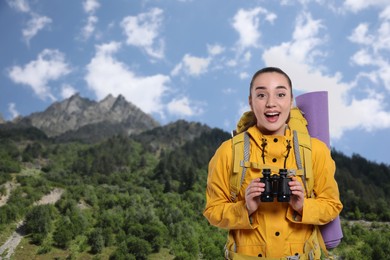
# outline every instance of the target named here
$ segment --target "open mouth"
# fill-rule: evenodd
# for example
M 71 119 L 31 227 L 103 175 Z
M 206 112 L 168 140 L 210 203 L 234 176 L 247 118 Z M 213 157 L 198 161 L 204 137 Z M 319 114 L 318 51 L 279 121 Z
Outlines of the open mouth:
M 270 113 L 265 113 L 265 115 L 268 120 L 273 122 L 277 120 L 280 114 L 281 113 L 275 112 L 268 112 Z

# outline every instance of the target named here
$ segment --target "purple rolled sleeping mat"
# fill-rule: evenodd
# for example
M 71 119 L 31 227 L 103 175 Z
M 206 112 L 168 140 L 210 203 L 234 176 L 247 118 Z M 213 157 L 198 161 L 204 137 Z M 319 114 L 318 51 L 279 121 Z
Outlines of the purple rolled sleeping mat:
M 317 138 L 322 141 L 330 148 L 329 120 L 328 103 L 328 93 L 325 91 L 319 91 L 317 92 L 312 92 L 306 93 L 296 97 L 296 104 L 299 109 L 303 112 L 306 119 L 308 123 L 308 128 L 309 134 L 313 137 Z M 343 236 L 341 226 L 340 219 L 339 215 L 337 218 L 327 224 L 320 227 L 321 232 L 327 249 L 332 249 L 338 246 Z

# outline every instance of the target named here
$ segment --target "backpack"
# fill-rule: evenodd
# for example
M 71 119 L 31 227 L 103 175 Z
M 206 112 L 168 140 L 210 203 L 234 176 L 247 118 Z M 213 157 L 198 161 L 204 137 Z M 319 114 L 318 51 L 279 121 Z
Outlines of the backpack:
M 263 169 L 266 168 L 276 168 L 273 166 L 260 164 L 258 163 L 249 161 L 250 138 L 246 130 L 251 126 L 255 124 L 255 118 L 253 112 L 249 111 L 244 114 L 237 126 L 237 128 L 233 133 L 232 141 L 233 159 L 233 169 L 230 178 L 230 193 L 232 202 L 236 201 L 239 191 L 244 180 L 247 168 Z M 298 108 L 295 107 L 291 109 L 288 125 L 292 131 L 293 135 L 294 151 L 298 170 L 294 173 L 302 179 L 307 196 L 308 197 L 314 196 L 313 191 L 314 181 L 312 169 L 312 162 L 311 141 L 307 126 L 307 122 Z

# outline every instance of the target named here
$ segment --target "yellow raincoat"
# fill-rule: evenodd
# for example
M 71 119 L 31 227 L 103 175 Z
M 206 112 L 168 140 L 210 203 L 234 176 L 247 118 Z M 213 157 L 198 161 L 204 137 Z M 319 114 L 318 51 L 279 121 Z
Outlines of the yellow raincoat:
M 262 202 L 256 212 L 249 216 L 245 203 L 245 190 L 252 179 L 260 177 L 260 171 L 248 168 L 245 177 L 243 184 L 235 202 L 231 202 L 229 187 L 233 163 L 232 152 L 232 140 L 225 141 L 218 149 L 209 164 L 209 169 L 206 196 L 207 200 L 204 215 L 212 225 L 231 231 L 234 239 L 235 248 L 229 248 L 242 255 L 272 258 L 279 258 L 291 256 L 304 255 L 304 244 L 312 234 L 314 229 L 314 225 L 324 225 L 338 216 L 342 208 L 337 184 L 334 178 L 335 164 L 326 145 L 316 138 L 312 138 L 312 154 L 315 198 L 305 198 L 302 216 L 298 215 L 288 204 L 279 202 L 275 198 L 274 202 Z M 263 163 L 261 145 L 265 137 L 267 144 L 264 151 L 265 164 L 283 168 L 285 159 L 287 169 L 297 169 L 293 147 L 287 154 L 287 139 L 293 145 L 291 132 L 288 128 L 284 136 L 266 136 L 261 133 L 256 126 L 252 126 L 247 131 L 250 137 L 250 161 Z

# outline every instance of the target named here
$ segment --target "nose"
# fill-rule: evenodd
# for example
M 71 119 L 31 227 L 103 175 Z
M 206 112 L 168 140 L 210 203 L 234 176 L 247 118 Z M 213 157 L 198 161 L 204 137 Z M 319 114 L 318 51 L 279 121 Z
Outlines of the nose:
M 267 100 L 266 105 L 267 108 L 274 107 L 275 105 L 275 101 L 273 97 L 271 96 L 269 96 Z

